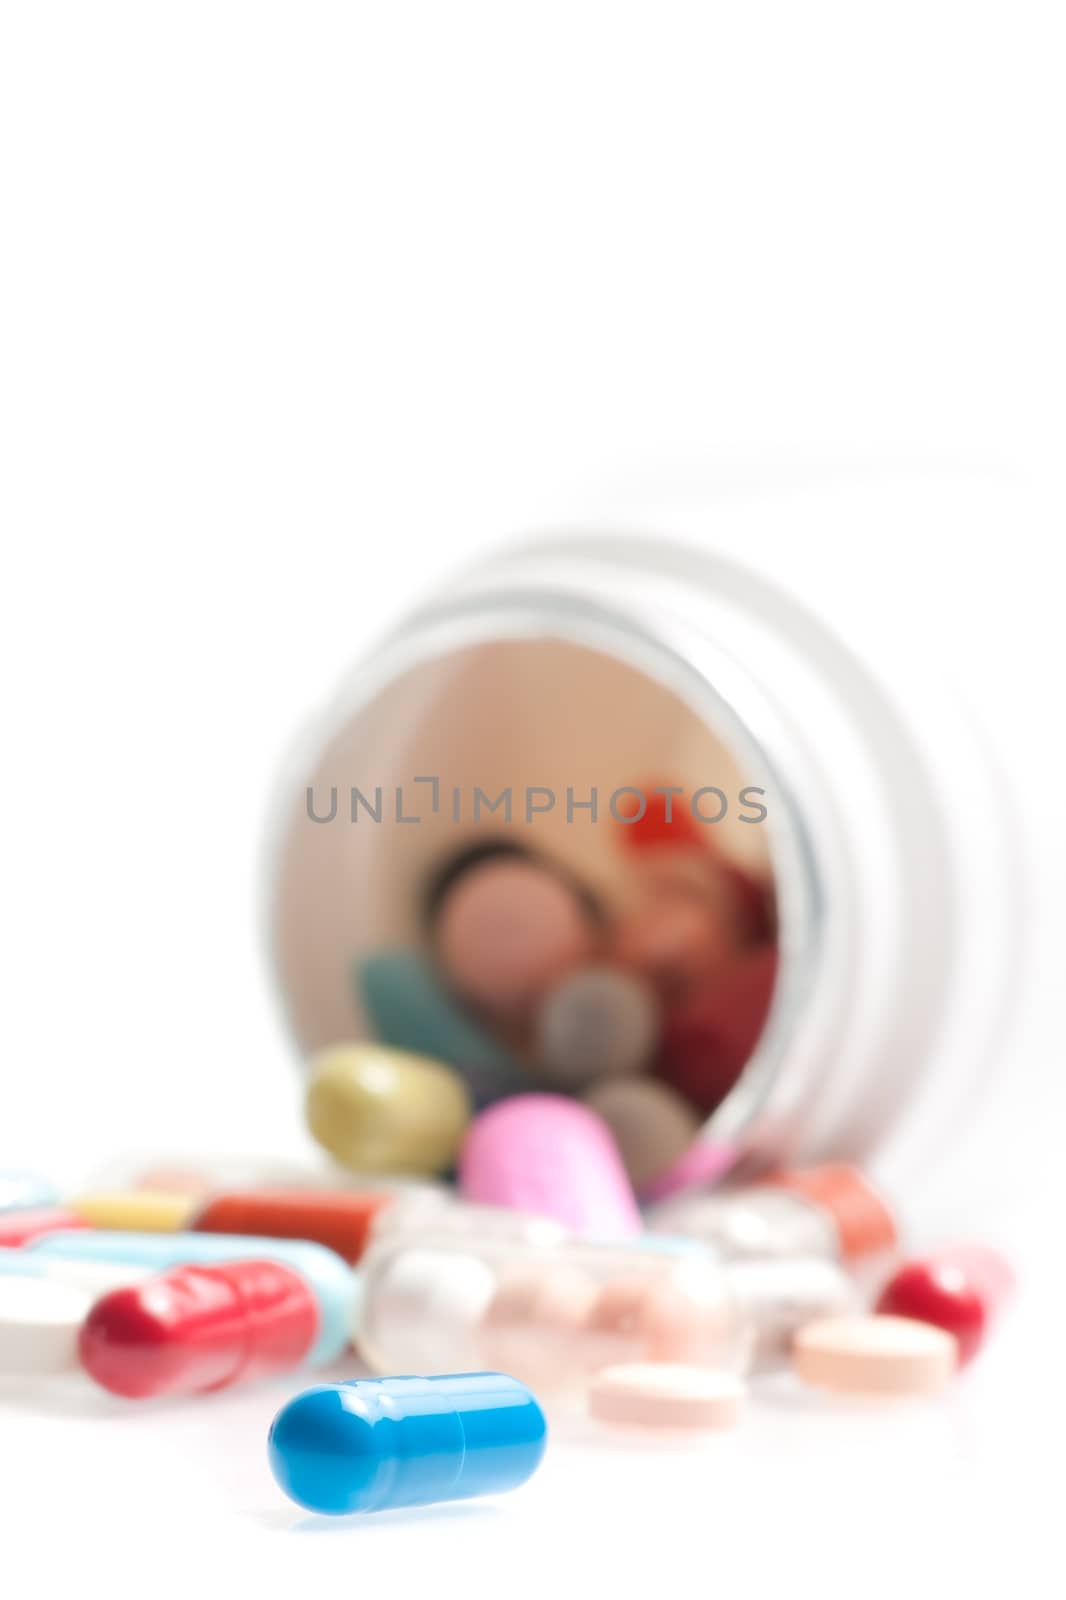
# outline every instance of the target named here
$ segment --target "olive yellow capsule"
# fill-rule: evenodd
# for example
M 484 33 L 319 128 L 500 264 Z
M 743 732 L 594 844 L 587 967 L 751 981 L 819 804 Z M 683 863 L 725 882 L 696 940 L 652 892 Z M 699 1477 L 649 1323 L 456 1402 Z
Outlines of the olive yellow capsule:
M 183 1231 L 191 1226 L 191 1217 L 201 1202 L 194 1195 L 156 1191 L 96 1192 L 70 1202 L 70 1210 L 92 1229 L 156 1232 Z
M 351 1043 L 332 1046 L 311 1059 L 312 1077 L 306 1101 L 307 1124 L 316 1140 L 342 1165 L 362 1173 L 406 1173 L 430 1176 L 453 1165 L 473 1108 L 463 1080 L 449 1068 L 433 1060 L 370 1043 Z

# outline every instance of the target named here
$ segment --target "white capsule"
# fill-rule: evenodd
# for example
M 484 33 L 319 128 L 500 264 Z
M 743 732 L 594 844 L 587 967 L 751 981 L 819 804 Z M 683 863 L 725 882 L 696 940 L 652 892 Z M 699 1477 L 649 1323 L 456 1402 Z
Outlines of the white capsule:
M 0 1375 L 26 1377 L 47 1376 L 74 1370 L 78 1367 L 77 1349 L 79 1332 L 94 1299 L 92 1292 L 42 1276 L 2 1276 L 0 1280 Z
M 632 1075 L 647 1067 L 658 1042 L 660 1020 L 658 1004 L 651 987 L 637 978 L 612 967 L 585 967 L 565 978 L 548 993 L 537 1015 L 535 1053 L 542 1075 L 556 1087 L 578 1090 L 602 1077 Z
M 402 1234 L 391 1242 L 401 1247 L 382 1257 L 382 1247 L 376 1247 L 379 1266 L 374 1278 L 375 1292 L 372 1301 L 364 1298 L 352 1336 L 362 1358 L 378 1372 L 407 1372 L 428 1375 L 459 1371 L 468 1366 L 469 1331 L 480 1323 L 494 1295 L 497 1279 L 489 1266 L 475 1255 L 450 1249 L 443 1239 L 436 1250 L 422 1250 L 415 1241 L 405 1248 Z

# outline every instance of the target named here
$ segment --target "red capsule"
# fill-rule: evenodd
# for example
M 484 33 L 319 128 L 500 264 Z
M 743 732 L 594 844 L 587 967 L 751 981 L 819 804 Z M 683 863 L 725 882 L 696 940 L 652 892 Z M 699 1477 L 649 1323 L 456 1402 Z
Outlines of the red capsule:
M 995 1251 L 982 1245 L 961 1245 L 943 1249 L 903 1264 L 886 1284 L 876 1305 L 877 1312 L 929 1323 L 955 1336 L 960 1367 L 972 1360 L 981 1347 L 997 1314 L 1014 1289 L 1014 1274 L 1008 1263 Z
M 708 847 L 708 825 L 697 822 L 692 812 L 690 801 L 682 786 L 659 780 L 643 785 L 640 791 L 644 798 L 644 811 L 638 816 L 640 805 L 638 801 L 621 810 L 626 820 L 617 820 L 616 831 L 620 842 L 636 852 L 665 845 L 693 847 L 702 851 Z M 676 792 L 669 794 L 657 791 L 672 789 Z
M 358 1261 L 366 1247 L 374 1217 L 394 1199 L 388 1191 L 252 1190 L 230 1192 L 214 1197 L 199 1213 L 192 1227 L 198 1231 L 315 1241 L 332 1249 L 350 1263 Z
M 319 1314 L 313 1295 L 297 1272 L 271 1261 L 243 1261 L 204 1266 L 184 1266 L 107 1294 L 93 1306 L 80 1332 L 79 1353 L 85 1373 L 114 1394 L 133 1399 L 207 1392 L 249 1380 L 290 1371 L 300 1365 L 318 1338 Z
M 63 1230 L 86 1228 L 87 1224 L 83 1219 L 72 1212 L 59 1207 L 17 1210 L 0 1215 L 0 1247 L 7 1248 L 21 1247 L 48 1233 Z
M 738 956 L 724 968 L 706 993 L 680 1006 L 668 1015 L 662 1032 L 660 1056 L 654 1070 L 705 1115 L 714 1110 L 738 1080 L 757 1043 L 769 1011 L 777 971 L 777 948 L 763 945 Z

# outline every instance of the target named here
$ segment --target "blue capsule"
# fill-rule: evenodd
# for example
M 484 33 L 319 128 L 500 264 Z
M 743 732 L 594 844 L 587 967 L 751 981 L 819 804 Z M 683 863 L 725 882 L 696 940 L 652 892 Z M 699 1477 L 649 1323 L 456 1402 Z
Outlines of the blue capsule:
M 304 1391 L 280 1410 L 267 1439 L 270 1466 L 282 1490 L 303 1508 L 330 1515 L 364 1513 L 475 1497 L 514 1489 L 529 1479 L 538 1467 L 546 1449 L 547 1427 L 541 1407 L 528 1389 L 515 1379 L 493 1371 L 429 1377 L 401 1376 L 324 1385 Z
M 205 1264 L 246 1259 L 272 1260 L 290 1267 L 305 1280 L 315 1297 L 320 1317 L 319 1335 L 306 1360 L 312 1364 L 324 1364 L 338 1358 L 349 1346 L 358 1293 L 358 1277 L 334 1250 L 312 1241 L 204 1233 L 153 1233 L 81 1229 L 56 1231 L 32 1241 L 25 1249 L 50 1256 L 131 1263 L 164 1271 L 175 1266 Z

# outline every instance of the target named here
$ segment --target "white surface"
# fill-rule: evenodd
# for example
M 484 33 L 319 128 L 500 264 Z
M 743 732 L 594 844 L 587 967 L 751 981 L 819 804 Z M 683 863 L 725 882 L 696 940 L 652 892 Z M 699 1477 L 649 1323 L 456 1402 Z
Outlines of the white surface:
M 980 686 L 1040 869 L 1035 1012 L 1004 1066 L 1002 1092 L 960 1174 L 929 1174 L 970 1226 L 1020 1244 L 1026 1293 L 1005 1337 L 946 1402 L 876 1416 L 798 1399 L 755 1402 L 747 1426 L 696 1455 L 558 1443 L 538 1480 L 512 1501 L 322 1531 L 286 1507 L 267 1476 L 262 1438 L 286 1386 L 145 1412 L 74 1388 L 2 1396 L 4 1572 L 13 1592 L 220 1593 L 229 1581 L 261 1597 L 343 1588 L 392 1594 L 696 1590 L 753 1596 L 1059 1592 L 1054 1471 L 1032 1466 L 1058 1416 L 1058 1189 L 1062 848 L 1061 448 L 1066 433 L 1061 6 L 906 0 L 888 10 L 846 3 L 440 5 L 6 6 L 0 19 L 0 521 L 5 537 L 0 656 L 5 695 L 0 855 L 4 1079 L 0 1165 L 42 1165 L 64 1183 L 137 1146 L 300 1151 L 296 1088 L 258 952 L 259 837 L 285 740 L 377 630 L 434 574 L 510 532 L 559 521 L 647 523 L 654 507 L 684 506 L 710 536 L 731 509 L 736 550 L 830 602 L 898 611 L 901 650 L 923 611 L 933 617 L 946 659 Z M 766 489 L 781 513 L 742 514 Z

